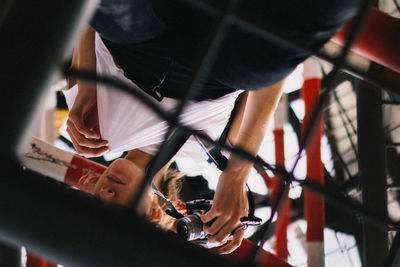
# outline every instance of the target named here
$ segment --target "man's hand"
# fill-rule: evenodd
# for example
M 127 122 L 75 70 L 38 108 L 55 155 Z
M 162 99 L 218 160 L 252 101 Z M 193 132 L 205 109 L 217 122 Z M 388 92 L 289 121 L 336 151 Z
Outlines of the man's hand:
M 70 111 L 67 123 L 67 131 L 71 138 L 74 146 L 78 153 L 87 157 L 100 156 L 109 150 L 107 141 L 101 139 L 98 117 L 97 104 L 97 97 L 95 85 L 89 84 L 78 80 L 78 93 L 75 99 L 74 105 Z M 75 68 L 79 70 L 84 70 L 96 73 L 95 37 L 95 32 L 88 24 L 74 50 L 72 65 Z
M 246 179 L 241 179 L 237 176 L 247 176 L 250 166 L 240 170 L 232 170 L 229 163 L 227 168 L 221 175 L 219 179 L 216 191 L 211 209 L 205 214 L 201 215 L 201 219 L 205 224 L 213 219 L 217 217 L 211 226 L 204 225 L 204 231 L 209 234 L 208 239 L 209 242 L 217 242 L 222 243 L 233 233 L 233 239 L 217 249 L 217 252 L 221 254 L 226 254 L 230 253 L 240 246 L 244 235 L 244 230 L 242 229 L 235 232 L 235 229 L 241 225 L 240 218 L 248 216 L 248 202 L 245 183 Z
M 211 242 L 222 242 L 233 233 L 233 239 L 218 249 L 217 252 L 222 253 L 229 253 L 239 247 L 243 238 L 244 230 L 234 231 L 241 225 L 240 218 L 248 216 L 248 202 L 245 187 L 248 175 L 253 164 L 231 155 L 225 170 L 221 175 L 219 179 L 212 207 L 209 211 L 201 216 L 203 223 L 206 223 L 217 217 L 211 226 L 205 226 L 204 229 L 209 235 L 208 240 Z M 241 148 L 254 155 L 256 155 L 263 139 L 268 122 L 272 116 L 280 98 L 284 81 L 283 81 L 263 90 L 249 92 L 246 98 L 245 106 L 241 106 L 235 119 L 229 135 L 234 140 L 230 140 L 235 147 Z
M 71 138 L 74 146 L 78 153 L 84 156 L 89 157 L 100 156 L 109 150 L 107 141 L 101 139 L 98 117 L 97 106 L 96 88 L 92 86 L 92 87 L 81 86 L 79 90 L 73 106 L 70 111 L 67 123 L 67 131 Z
M 232 239 L 228 241 L 223 245 L 219 247 L 214 248 L 213 250 L 218 253 L 221 254 L 229 254 L 231 253 L 238 248 L 241 244 L 244 236 L 244 230 L 246 229 L 241 226 L 238 226 L 238 231 L 237 229 L 233 235 L 232 234 Z

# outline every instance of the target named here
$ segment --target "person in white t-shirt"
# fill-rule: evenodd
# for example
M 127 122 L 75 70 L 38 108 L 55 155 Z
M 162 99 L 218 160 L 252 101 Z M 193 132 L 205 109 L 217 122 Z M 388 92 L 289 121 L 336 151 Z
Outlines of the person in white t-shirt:
M 99 156 L 108 151 L 131 151 L 128 157 L 120 162 L 126 166 L 126 173 L 132 172 L 136 175 L 120 175 L 128 178 L 120 178 L 104 175 L 95 186 L 95 193 L 103 199 L 121 204 L 126 203 L 132 196 L 143 175 L 145 166 L 163 140 L 168 127 L 167 123 L 161 120 L 140 102 L 118 91 L 103 88 L 100 84 L 94 85 L 79 81 L 74 89 L 66 92 L 70 108 L 67 130 L 78 153 L 85 156 Z M 248 205 L 245 185 L 252 163 L 231 154 L 227 166 L 219 178 L 212 208 L 200 217 L 205 224 L 217 217 L 211 226 L 204 226 L 204 230 L 209 234 L 208 238 L 209 242 L 223 242 L 240 224 L 240 218 L 248 216 Z M 267 124 L 275 109 L 281 95 L 283 81 L 266 89 L 248 92 L 241 114 L 232 127 L 231 144 L 244 149 L 256 156 L 264 135 Z M 216 140 L 227 122 L 235 100 L 240 92 L 238 91 L 215 100 L 196 102 L 191 102 L 183 112 L 180 122 L 199 130 L 203 130 Z M 101 74 L 111 75 L 120 79 L 124 79 L 123 73 L 105 47 L 92 29 L 88 27 L 85 32 L 74 52 L 73 67 L 80 69 L 95 71 Z M 219 249 L 218 253 L 228 253 L 239 247 L 245 231 L 236 231 L 232 240 Z M 166 98 L 160 103 L 167 112 L 173 109 L 178 101 Z M 194 154 L 190 139 L 182 149 L 182 154 Z M 145 213 L 152 209 L 150 205 L 153 201 L 149 198 L 143 206 Z M 124 179 L 127 179 L 132 187 L 128 190 L 123 189 Z M 139 90 L 131 80 L 124 80 Z M 117 201 L 122 194 L 126 196 L 123 201 Z

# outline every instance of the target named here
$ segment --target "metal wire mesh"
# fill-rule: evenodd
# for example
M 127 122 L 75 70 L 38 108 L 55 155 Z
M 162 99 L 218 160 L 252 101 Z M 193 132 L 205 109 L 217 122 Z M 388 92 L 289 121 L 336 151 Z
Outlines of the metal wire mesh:
M 264 225 L 262 229 L 264 236 L 259 245 L 259 252 L 266 239 L 266 233 L 273 219 L 284 199 L 285 192 L 292 183 L 297 183 L 303 187 L 324 196 L 325 200 L 351 214 L 359 214 L 381 225 L 388 225 L 395 229 L 400 231 L 400 224 L 386 216 L 382 216 L 371 210 L 367 210 L 358 203 L 345 196 L 328 188 L 325 188 L 313 183 L 309 179 L 303 180 L 296 178 L 293 174 L 302 153 L 309 142 L 322 112 L 327 103 L 329 95 L 335 89 L 334 80 L 340 69 L 345 69 L 359 76 L 366 77 L 388 89 L 398 93 L 400 89 L 389 81 L 377 80 L 373 77 L 368 77 L 366 73 L 355 66 L 351 66 L 346 63 L 346 57 L 360 30 L 366 17 L 370 1 L 363 1 L 355 20 L 354 26 L 339 56 L 333 57 L 320 51 L 314 51 L 303 44 L 291 38 L 280 31 L 266 26 L 262 28 L 249 22 L 248 18 L 236 16 L 235 11 L 240 0 L 230 0 L 224 10 L 217 10 L 213 7 L 200 1 L 181 0 L 184 2 L 212 13 L 217 14 L 218 18 L 217 26 L 212 38 L 203 53 L 203 59 L 197 67 L 192 78 L 188 83 L 188 92 L 179 103 L 176 113 L 172 114 L 165 112 L 161 106 L 149 101 L 146 95 L 138 93 L 134 90 L 130 90 L 129 86 L 111 78 L 81 71 L 73 70 L 67 72 L 66 76 L 80 79 L 93 81 L 117 88 L 133 95 L 151 108 L 156 114 L 169 123 L 171 129 L 177 127 L 193 134 L 194 130 L 179 123 L 179 118 L 190 97 L 195 91 L 206 68 L 211 65 L 218 51 L 221 40 L 233 22 L 237 23 L 249 30 L 269 39 L 273 39 L 279 43 L 312 53 L 317 56 L 332 63 L 335 67 L 327 75 L 326 90 L 321 94 L 319 104 L 312 113 L 311 119 L 301 141 L 296 161 L 290 172 L 283 168 L 272 166 L 259 157 L 255 157 L 246 151 L 238 148 L 223 147 L 233 154 L 246 159 L 273 172 L 284 181 L 285 186 L 280 188 L 276 204 L 272 206 L 272 211 L 270 217 Z M 218 143 L 202 133 L 196 133 L 210 142 Z M 149 182 L 145 180 L 142 185 L 142 189 Z M 254 261 L 258 260 L 256 254 Z M 134 205 L 138 203 L 137 198 Z

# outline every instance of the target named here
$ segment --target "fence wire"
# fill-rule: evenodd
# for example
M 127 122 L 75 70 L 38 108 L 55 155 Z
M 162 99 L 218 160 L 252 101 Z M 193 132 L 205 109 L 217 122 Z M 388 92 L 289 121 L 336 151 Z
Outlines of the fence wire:
M 196 91 L 207 67 L 211 65 L 218 52 L 221 41 L 233 23 L 239 24 L 247 30 L 267 39 L 272 39 L 280 44 L 311 53 L 316 56 L 333 64 L 334 68 L 326 75 L 326 89 L 321 93 L 319 104 L 312 112 L 311 118 L 300 143 L 299 149 L 295 163 L 290 171 L 269 164 L 258 156 L 255 157 L 243 149 L 230 147 L 223 145 L 224 149 L 255 164 L 271 171 L 282 180 L 284 185 L 279 190 L 277 201 L 272 207 L 270 217 L 262 227 L 261 236 L 263 236 L 252 262 L 256 262 L 267 236 L 268 229 L 273 219 L 284 199 L 285 193 L 293 182 L 307 189 L 325 197 L 326 201 L 348 213 L 354 215 L 354 212 L 382 226 L 388 225 L 395 230 L 400 230 L 400 224 L 387 216 L 383 216 L 372 210 L 365 209 L 362 205 L 346 196 L 330 188 L 326 188 L 312 182 L 307 177 L 304 181 L 297 178 L 293 174 L 297 166 L 302 153 L 308 144 L 323 111 L 327 104 L 330 94 L 335 88 L 334 80 L 339 71 L 343 69 L 376 83 L 382 87 L 396 93 L 400 93 L 400 88 L 389 81 L 383 80 L 378 80 L 374 77 L 370 76 L 355 66 L 351 66 L 345 61 L 352 45 L 361 29 L 366 18 L 371 1 L 367 0 L 363 2 L 354 20 L 354 25 L 341 52 L 336 58 L 324 52 L 313 50 L 302 43 L 291 38 L 280 29 L 276 29 L 267 25 L 260 26 L 251 22 L 251 18 L 236 15 L 236 9 L 241 0 L 232 0 L 221 10 L 200 1 L 188 0 L 178 0 L 214 15 L 219 19 L 212 37 L 202 53 L 202 59 L 195 69 L 194 74 L 188 84 L 188 91 L 178 105 L 177 111 L 172 114 L 165 111 L 160 104 L 153 102 L 146 94 L 132 90 L 129 85 L 109 77 L 73 69 L 65 72 L 66 77 L 96 82 L 124 91 L 134 96 L 146 105 L 162 119 L 169 123 L 170 129 L 179 128 L 190 133 L 195 133 L 200 137 L 216 145 L 217 141 L 213 140 L 203 133 L 196 132 L 194 129 L 181 124 L 178 119 L 190 98 Z M 148 182 L 149 177 L 143 181 L 142 190 Z M 134 205 L 138 203 L 137 199 Z

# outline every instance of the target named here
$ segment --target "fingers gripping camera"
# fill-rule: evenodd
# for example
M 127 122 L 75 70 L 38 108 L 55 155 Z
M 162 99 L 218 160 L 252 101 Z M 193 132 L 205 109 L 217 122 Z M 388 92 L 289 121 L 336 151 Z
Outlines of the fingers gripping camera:
M 177 231 L 179 236 L 188 241 L 197 240 L 197 243 L 208 248 L 209 246 L 207 238 L 208 234 L 203 231 L 203 223 L 201 219 L 200 220 L 200 215 L 206 212 L 211 209 L 212 205 L 212 200 L 199 199 L 187 202 L 186 203 L 187 215 L 179 219 L 177 223 Z M 261 224 L 261 219 L 257 218 L 253 214 L 249 214 L 249 216 L 241 218 L 242 225 L 237 227 L 232 234 L 232 235 L 240 229 L 246 229 L 250 225 L 254 226 Z M 215 218 L 206 225 L 210 226 L 217 218 Z
M 212 200 L 200 199 L 186 202 L 187 216 L 184 216 L 178 212 L 170 200 L 163 195 L 152 182 L 151 186 L 155 194 L 162 198 L 167 207 L 166 213 L 171 216 L 177 219 L 177 231 L 179 236 L 188 241 L 197 240 L 197 243 L 205 247 L 211 248 L 207 238 L 208 234 L 203 231 L 203 223 L 199 216 L 202 214 L 210 210 L 212 206 Z M 242 217 L 240 221 L 242 225 L 240 225 L 234 229 L 231 235 L 242 229 L 246 229 L 249 226 L 255 226 L 261 224 L 262 220 L 254 215 L 254 202 L 251 191 L 247 186 L 248 190 L 247 192 L 249 203 L 249 212 L 247 217 Z M 214 219 L 207 223 L 209 227 L 217 218 Z

